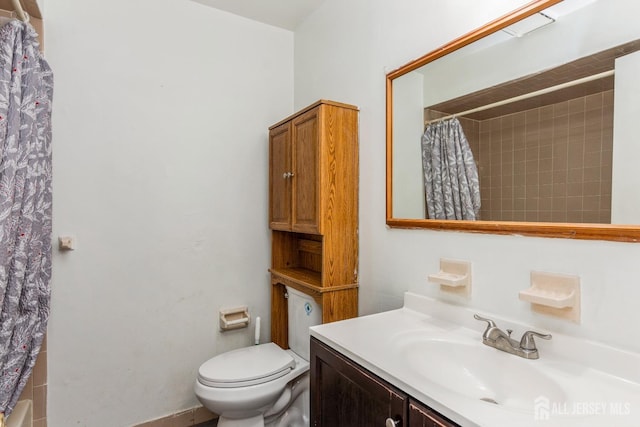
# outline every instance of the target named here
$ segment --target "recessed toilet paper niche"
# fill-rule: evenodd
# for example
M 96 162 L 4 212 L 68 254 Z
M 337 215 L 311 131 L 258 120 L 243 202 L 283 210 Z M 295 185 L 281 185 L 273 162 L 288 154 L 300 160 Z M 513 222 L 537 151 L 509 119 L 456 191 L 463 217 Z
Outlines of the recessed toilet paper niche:
M 250 320 L 250 314 L 247 306 L 239 306 L 241 307 L 227 308 L 220 309 L 219 316 L 219 326 L 221 331 L 225 331 L 248 327 Z

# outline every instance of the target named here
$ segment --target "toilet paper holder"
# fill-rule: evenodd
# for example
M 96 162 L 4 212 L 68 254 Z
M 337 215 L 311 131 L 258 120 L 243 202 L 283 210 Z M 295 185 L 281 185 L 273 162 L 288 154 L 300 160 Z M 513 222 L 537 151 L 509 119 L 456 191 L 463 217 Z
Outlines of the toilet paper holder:
M 219 316 L 219 326 L 221 331 L 225 331 L 248 327 L 251 318 L 250 317 L 249 311 L 247 306 L 241 306 L 239 307 L 220 309 Z

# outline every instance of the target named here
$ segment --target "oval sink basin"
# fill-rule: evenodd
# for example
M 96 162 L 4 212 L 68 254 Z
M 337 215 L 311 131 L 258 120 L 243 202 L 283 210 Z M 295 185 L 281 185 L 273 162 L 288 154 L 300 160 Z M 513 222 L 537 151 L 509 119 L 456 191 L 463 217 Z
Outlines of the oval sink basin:
M 566 394 L 560 385 L 550 377 L 536 367 L 536 360 L 527 360 L 484 345 L 480 342 L 451 340 L 446 338 L 422 337 L 405 337 L 396 342 L 395 348 L 402 363 L 406 363 L 409 370 L 426 381 L 434 383 L 455 393 L 510 409 L 528 412 L 533 410 L 532 402 L 539 396 L 544 396 L 553 401 L 566 401 Z

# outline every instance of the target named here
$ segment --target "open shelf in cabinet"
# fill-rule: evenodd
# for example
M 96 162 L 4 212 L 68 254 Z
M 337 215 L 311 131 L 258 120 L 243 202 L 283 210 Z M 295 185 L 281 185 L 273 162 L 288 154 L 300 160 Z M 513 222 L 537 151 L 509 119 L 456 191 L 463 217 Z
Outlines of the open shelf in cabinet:
M 323 261 L 323 236 L 273 230 L 272 235 L 272 268 L 270 268 L 272 288 L 272 326 L 271 331 L 272 341 L 280 345 L 284 348 L 288 348 L 287 323 L 287 301 L 285 297 L 286 285 L 311 296 L 322 308 L 323 314 L 322 319 L 323 323 L 346 319 L 357 316 L 358 283 L 351 283 L 328 286 L 323 281 L 322 271 Z
M 282 231 L 272 231 L 272 273 L 278 272 L 283 276 L 318 287 L 322 286 L 323 239 L 321 235 L 316 235 L 297 233 Z

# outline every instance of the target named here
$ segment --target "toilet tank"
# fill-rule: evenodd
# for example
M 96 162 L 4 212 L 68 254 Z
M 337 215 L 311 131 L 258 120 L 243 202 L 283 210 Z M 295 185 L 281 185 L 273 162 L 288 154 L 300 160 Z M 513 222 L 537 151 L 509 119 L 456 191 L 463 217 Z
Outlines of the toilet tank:
M 306 361 L 310 361 L 310 337 L 309 328 L 322 323 L 322 316 L 321 307 L 315 302 L 313 298 L 293 288 L 287 287 L 288 301 L 288 339 L 289 347 Z

